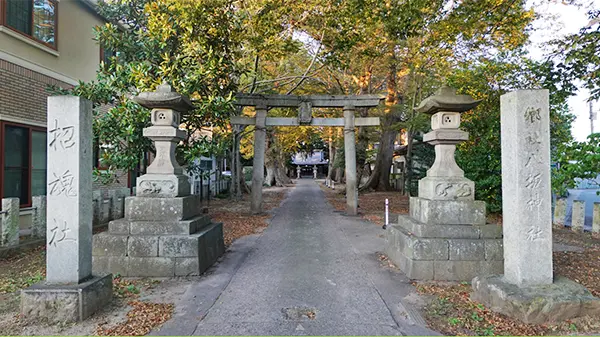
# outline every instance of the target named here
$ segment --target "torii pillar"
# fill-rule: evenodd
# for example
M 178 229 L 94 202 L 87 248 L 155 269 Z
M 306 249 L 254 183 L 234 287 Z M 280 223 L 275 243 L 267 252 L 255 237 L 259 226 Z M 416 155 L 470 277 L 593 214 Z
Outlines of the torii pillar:
M 355 108 L 352 106 L 346 106 L 343 108 L 344 118 L 344 143 L 345 165 L 346 189 L 346 210 L 348 215 L 358 215 L 358 199 L 357 182 L 356 159 L 355 127 Z
M 267 106 L 256 106 L 256 121 L 254 135 L 254 150 L 253 165 L 252 188 L 251 211 L 254 214 L 258 214 L 262 212 L 262 204 L 263 200 L 262 189 L 264 182 L 264 168 L 265 152 L 266 130 L 266 124 Z
M 376 107 L 385 97 L 381 95 L 364 95 L 356 96 L 322 95 L 297 96 L 289 95 L 251 95 L 237 94 L 235 105 L 242 106 L 255 106 L 256 117 L 235 116 L 231 118 L 231 125 L 255 125 L 254 153 L 253 168 L 251 210 L 254 215 L 262 212 L 262 188 L 264 181 L 264 162 L 265 154 L 266 126 L 298 126 L 302 125 L 328 127 L 344 127 L 345 150 L 347 215 L 357 215 L 358 199 L 355 157 L 356 153 L 355 136 L 354 126 L 380 126 L 380 121 L 378 117 L 354 118 L 356 107 L 363 108 Z M 311 108 L 344 108 L 344 118 L 312 118 Z M 298 116 L 294 118 L 284 117 L 267 117 L 267 108 L 298 108 Z M 299 178 L 300 166 L 297 172 Z

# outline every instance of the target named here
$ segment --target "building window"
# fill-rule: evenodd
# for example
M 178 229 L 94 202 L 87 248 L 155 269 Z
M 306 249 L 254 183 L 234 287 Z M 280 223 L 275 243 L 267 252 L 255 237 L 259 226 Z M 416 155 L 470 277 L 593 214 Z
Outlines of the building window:
M 105 162 L 106 153 L 111 146 L 112 145 L 100 144 L 97 139 L 95 139 L 93 145 L 93 168 L 99 169 L 100 170 L 105 170 L 109 169 Z
M 46 146 L 47 139 L 46 132 L 43 128 L 39 128 L 9 123 L 2 123 L 1 127 L 2 133 L 2 166 L 0 167 L 2 180 L 1 197 L 3 198 L 16 197 L 20 199 L 21 206 L 27 206 L 31 205 L 31 196 L 46 195 L 46 167 L 47 163 Z
M 57 20 L 57 0 L 0 0 L 0 4 L 4 5 L 5 9 L 4 25 L 52 48 L 56 48 Z
M 211 160 L 201 160 L 200 163 L 200 169 L 204 171 L 211 171 L 213 168 L 213 161 Z
M 117 56 L 117 54 L 113 51 L 109 49 L 105 49 L 101 47 L 100 48 L 100 60 L 104 65 L 104 69 L 105 69 L 109 68 L 113 61 L 113 57 Z

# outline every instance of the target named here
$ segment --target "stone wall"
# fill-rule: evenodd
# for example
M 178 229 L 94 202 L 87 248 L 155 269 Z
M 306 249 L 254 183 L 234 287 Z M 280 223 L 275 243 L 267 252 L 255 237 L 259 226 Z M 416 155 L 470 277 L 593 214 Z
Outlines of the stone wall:
M 554 225 L 570 227 L 574 232 L 583 232 L 587 230 L 584 226 L 585 220 L 585 210 L 587 202 L 585 201 L 575 200 L 572 205 L 568 206 L 566 200 L 561 198 L 556 201 L 554 209 L 553 223 Z M 596 234 L 600 234 L 600 202 L 593 202 L 593 210 L 591 232 Z M 570 225 L 566 219 L 568 211 L 571 211 L 571 218 Z
M 18 198 L 8 198 L 2 199 L 2 205 L 0 227 L 0 247 L 11 247 L 19 244 L 20 238 L 25 235 L 29 235 L 33 239 L 40 239 L 45 237 L 46 233 L 46 196 L 34 196 L 31 208 L 24 210 L 31 213 L 31 226 L 24 230 L 19 230 L 19 215 L 23 212 L 19 205 Z M 124 198 L 131 195 L 129 188 L 119 188 L 121 189 L 99 190 L 93 191 L 93 222 L 94 226 L 98 226 L 107 224 L 112 220 L 123 218 L 124 214 Z

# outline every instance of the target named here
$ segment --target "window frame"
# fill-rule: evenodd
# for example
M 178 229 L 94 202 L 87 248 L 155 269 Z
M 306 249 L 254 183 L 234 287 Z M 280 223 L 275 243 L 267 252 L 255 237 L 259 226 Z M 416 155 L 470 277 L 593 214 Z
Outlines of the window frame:
M 106 145 L 99 143 L 98 139 L 94 137 L 93 146 L 93 158 L 94 156 L 93 168 L 97 169 L 101 171 L 105 171 L 109 169 L 109 166 L 105 166 L 102 162 L 102 150 Z
M 55 11 L 54 30 L 54 45 L 45 42 L 40 40 L 33 36 L 33 30 L 35 10 L 32 10 L 31 16 L 31 27 L 32 35 L 27 34 L 8 25 L 7 21 L 7 10 L 6 12 L 7 5 L 6 0 L 0 0 L 0 26 L 4 27 L 25 37 L 35 42 L 57 51 L 58 51 L 58 39 L 59 35 L 58 31 L 59 13 L 59 0 L 45 0 L 54 4 Z M 33 0 L 25 0 L 32 2 L 33 7 Z
M 106 49 L 101 46 L 99 48 L 99 65 L 103 62 L 104 62 L 106 54 Z M 111 65 L 110 64 L 104 63 L 104 67 L 107 68 Z M 116 53 L 113 52 L 113 56 L 116 56 Z M 4 1 L 2 0 L 0 0 L 0 1 Z
M 33 171 L 32 164 L 32 132 L 37 131 L 47 133 L 47 128 L 38 126 L 22 124 L 8 121 L 0 121 L 0 199 L 4 198 L 4 194 L 5 158 L 5 146 L 4 135 L 6 126 L 18 127 L 26 129 L 29 138 L 28 151 L 29 158 L 28 167 L 28 192 L 27 190 L 28 199 L 25 204 L 21 199 L 20 201 L 20 208 L 32 207 L 32 191 L 31 187 L 32 171 Z

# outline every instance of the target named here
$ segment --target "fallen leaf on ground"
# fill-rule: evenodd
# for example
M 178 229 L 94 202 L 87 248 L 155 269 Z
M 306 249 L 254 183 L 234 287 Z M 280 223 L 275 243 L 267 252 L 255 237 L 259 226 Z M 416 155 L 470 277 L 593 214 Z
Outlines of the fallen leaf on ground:
M 174 310 L 174 305 L 170 303 L 154 303 L 135 301 L 127 303 L 134 308 L 127 313 L 127 321 L 119 324 L 113 327 L 106 328 L 102 326 L 98 326 L 95 333 L 100 336 L 142 336 L 147 334 L 154 328 L 162 324 L 171 318 Z

